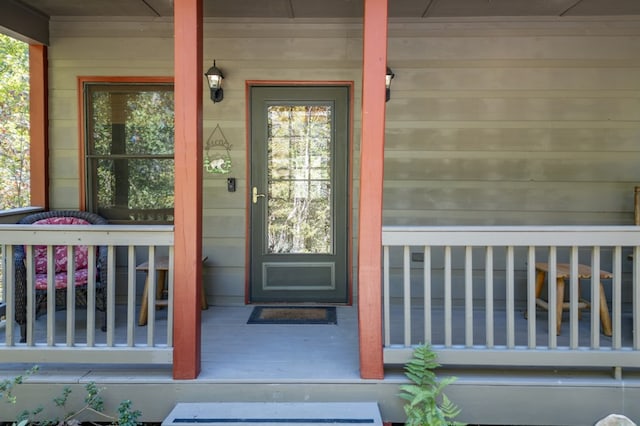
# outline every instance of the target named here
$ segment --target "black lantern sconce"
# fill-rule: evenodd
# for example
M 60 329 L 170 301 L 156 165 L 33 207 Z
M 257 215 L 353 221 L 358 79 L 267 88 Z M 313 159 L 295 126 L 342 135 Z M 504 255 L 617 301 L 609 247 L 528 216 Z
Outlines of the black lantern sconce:
M 395 76 L 395 75 L 392 70 L 388 67 L 386 69 L 385 83 L 386 91 L 385 101 L 389 101 L 390 97 L 390 93 L 391 81 Z
M 217 68 L 214 59 L 213 66 L 209 68 L 205 74 L 210 90 L 210 94 L 211 100 L 215 103 L 219 102 L 223 100 L 223 95 L 222 82 L 224 77 L 220 69 Z

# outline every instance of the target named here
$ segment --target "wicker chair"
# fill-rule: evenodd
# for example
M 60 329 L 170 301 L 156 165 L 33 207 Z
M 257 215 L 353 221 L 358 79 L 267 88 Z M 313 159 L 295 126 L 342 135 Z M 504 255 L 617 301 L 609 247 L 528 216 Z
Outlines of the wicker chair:
M 25 246 L 14 246 L 15 286 L 15 318 L 20 327 L 21 333 L 21 342 L 25 342 L 27 335 L 26 331 L 27 315 L 27 287 L 25 257 Z M 106 300 L 107 294 L 106 290 L 107 276 L 107 246 L 98 246 L 96 252 L 96 266 L 97 270 L 96 287 L 96 309 L 104 313 L 103 318 L 102 331 L 106 331 Z M 90 224 L 108 224 L 107 220 L 93 213 L 77 211 L 49 211 L 30 215 L 21 219 L 17 224 L 33 224 L 39 221 L 50 221 L 54 218 L 76 218 Z M 37 316 L 47 311 L 47 289 L 36 289 L 35 308 Z M 56 283 L 56 310 L 66 308 L 66 284 Z M 87 283 L 76 285 L 76 306 L 87 306 Z M 63 264 L 66 270 L 66 259 Z M 74 275 L 79 269 L 78 264 Z

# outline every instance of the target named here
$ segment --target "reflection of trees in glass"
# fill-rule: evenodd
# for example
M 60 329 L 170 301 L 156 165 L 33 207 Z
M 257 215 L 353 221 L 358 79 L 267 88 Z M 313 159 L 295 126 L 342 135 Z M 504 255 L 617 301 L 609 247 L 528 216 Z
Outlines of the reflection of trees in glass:
M 172 210 L 174 203 L 174 162 L 173 157 L 174 135 L 174 106 L 172 85 L 144 85 L 140 84 L 122 85 L 90 85 L 89 126 L 88 144 L 90 171 L 94 189 L 93 208 L 109 219 L 120 220 L 169 221 L 173 218 Z
M 269 205 L 267 229 L 268 235 L 268 253 L 332 253 L 332 247 L 331 205 L 332 139 L 332 124 L 331 107 L 323 105 L 285 105 L 268 107 L 268 189 Z
M 0 34 L 0 210 L 21 207 L 30 206 L 29 134 L 29 84 L 28 45 L 5 35 Z

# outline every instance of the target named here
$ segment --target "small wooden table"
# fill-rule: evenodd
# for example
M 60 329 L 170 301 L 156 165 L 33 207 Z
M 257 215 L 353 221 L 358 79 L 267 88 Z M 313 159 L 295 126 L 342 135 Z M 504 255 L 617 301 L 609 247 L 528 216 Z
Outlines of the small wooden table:
M 155 259 L 156 281 L 156 296 L 155 307 L 168 306 L 168 300 L 162 297 L 167 290 L 165 287 L 166 277 L 168 269 L 168 256 L 160 256 Z M 141 271 L 145 271 L 147 274 L 144 287 L 138 325 L 142 326 L 147 324 L 148 310 L 149 274 L 148 273 L 149 267 L 148 262 L 145 262 L 137 265 L 136 270 Z M 204 310 L 208 309 L 208 304 L 206 299 L 206 295 L 203 281 L 201 289 L 201 309 Z M 209 258 L 205 255 L 202 259 L 203 263 Z
M 562 312 L 569 309 L 570 303 L 564 301 L 564 290 L 565 280 L 570 278 L 571 269 L 569 264 L 559 263 L 556 266 L 556 310 L 557 316 L 556 321 L 557 331 L 557 335 L 560 335 L 562 319 Z M 536 286 L 535 291 L 536 305 L 548 310 L 548 302 L 540 298 L 546 279 L 549 267 L 547 263 L 536 263 Z M 599 281 L 600 291 L 600 295 L 599 312 L 604 334 L 608 336 L 612 336 L 612 331 L 611 320 L 608 308 L 606 297 L 602 283 Z M 592 270 L 588 265 L 578 264 L 578 280 L 583 279 L 590 279 L 592 276 Z M 578 304 L 578 310 L 591 308 L 591 304 L 583 299 L 579 299 Z M 599 279 L 610 279 L 614 276 L 610 272 L 600 270 Z

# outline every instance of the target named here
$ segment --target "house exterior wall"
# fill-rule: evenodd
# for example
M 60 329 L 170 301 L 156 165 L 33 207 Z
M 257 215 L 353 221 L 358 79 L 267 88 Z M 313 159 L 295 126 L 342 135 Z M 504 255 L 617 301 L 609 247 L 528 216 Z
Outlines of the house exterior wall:
M 600 19 L 562 20 L 495 19 L 488 21 L 440 22 L 424 25 L 411 23 L 391 25 L 388 60 L 396 73 L 393 83 L 392 100 L 388 103 L 385 175 L 385 224 L 440 225 L 633 224 L 633 193 L 639 178 L 640 101 L 638 80 L 640 21 L 622 19 L 606 20 Z
M 637 76 L 640 65 L 640 20 L 631 18 L 601 19 L 495 19 L 487 20 L 392 20 L 389 25 L 388 64 L 396 74 L 387 106 L 384 201 L 384 225 L 633 224 L 633 191 L 640 178 L 640 80 Z M 203 174 L 203 254 L 209 258 L 203 272 L 209 298 L 213 303 L 244 303 L 247 172 L 245 82 L 259 80 L 354 81 L 353 184 L 353 218 L 357 218 L 361 99 L 362 27 L 359 20 L 206 20 L 204 28 L 204 68 L 215 59 L 225 75 L 223 102 L 213 104 L 204 88 L 204 146 L 218 125 L 231 147 L 232 169 L 230 175 Z M 75 208 L 79 205 L 78 110 L 77 76 L 164 76 L 173 75 L 173 26 L 170 20 L 56 18 L 51 21 L 50 72 L 50 208 Z M 226 177 L 237 178 L 237 192 L 227 192 Z

